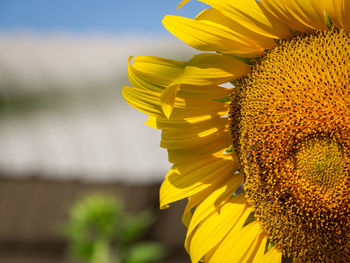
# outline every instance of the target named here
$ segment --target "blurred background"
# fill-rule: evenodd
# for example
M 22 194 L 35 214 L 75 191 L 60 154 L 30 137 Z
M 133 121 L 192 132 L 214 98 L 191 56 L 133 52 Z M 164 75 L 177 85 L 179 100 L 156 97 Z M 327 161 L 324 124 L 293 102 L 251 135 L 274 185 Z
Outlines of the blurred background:
M 205 5 L 193 0 L 176 12 L 177 0 L 100 0 L 0 0 L 0 262 L 11 263 L 91 262 L 96 263 L 129 262 L 190 262 L 183 248 L 185 229 L 181 222 L 183 203 L 179 203 L 164 211 L 158 209 L 158 188 L 169 167 L 166 151 L 159 147 L 160 133 L 144 125 L 147 116 L 128 106 L 121 96 L 122 85 L 128 85 L 127 72 L 127 60 L 130 55 L 154 55 L 177 59 L 189 59 L 195 51 L 172 36 L 163 28 L 161 21 L 164 15 L 173 14 L 194 17 Z

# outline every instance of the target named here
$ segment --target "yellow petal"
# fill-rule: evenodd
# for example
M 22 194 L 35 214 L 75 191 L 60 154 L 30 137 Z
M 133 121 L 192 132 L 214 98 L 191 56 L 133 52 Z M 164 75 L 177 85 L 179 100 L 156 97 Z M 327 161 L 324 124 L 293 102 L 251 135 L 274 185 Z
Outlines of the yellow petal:
M 209 263 L 207 262 L 212 262 L 211 259 L 213 255 L 217 249 L 217 248 L 220 244 L 220 243 L 216 246 L 205 255 L 203 261 L 204 262 Z
M 277 19 L 265 10 L 261 4 L 255 0 L 236 1 L 218 0 L 199 0 L 213 7 L 221 12 L 234 21 L 238 21 L 240 25 L 247 29 L 266 37 L 283 39 L 288 38 L 291 36 L 289 29 L 282 21 Z
M 282 261 L 282 253 L 274 247 L 273 247 L 262 257 L 261 257 L 260 261 L 256 261 L 257 263 L 260 262 L 279 263 L 283 262 Z
M 214 189 L 203 199 L 195 210 L 190 224 L 188 228 L 185 244 L 186 249 L 189 251 L 189 247 L 193 234 L 193 232 L 202 221 L 210 215 L 218 211 L 219 208 L 231 198 L 233 193 L 235 192 L 239 185 L 243 183 L 243 175 L 239 173 L 233 176 L 229 179 L 221 186 Z M 243 195 L 241 195 L 234 198 L 231 202 L 245 204 L 246 200 Z
M 179 61 L 149 56 L 142 56 L 134 58 L 134 64 L 131 64 L 132 57 L 129 58 L 128 74 L 129 80 L 133 87 L 151 90 L 151 91 L 162 92 L 168 85 L 172 83 L 175 78 L 182 74 L 187 63 Z M 231 89 L 213 85 L 200 87 L 191 85 L 182 85 L 181 90 L 178 95 L 181 97 L 204 98 L 212 99 L 215 98 L 220 98 L 228 95 L 232 92 Z
M 350 32 L 350 18 L 349 20 L 350 14 L 350 1 L 348 0 L 325 0 L 324 2 L 323 0 L 325 10 L 329 16 L 336 27 L 345 29 L 348 32 Z
M 254 245 L 248 249 L 250 250 L 243 256 L 242 257 L 242 262 L 252 262 L 258 257 L 264 253 L 266 247 L 267 237 L 265 233 L 261 230 L 261 226 L 259 226 L 259 235 L 253 242 Z M 253 222 L 250 224 L 254 224 L 258 225 L 261 223 L 257 222 Z M 257 261 L 255 262 L 260 262 L 258 261 Z
M 157 128 L 161 127 L 163 130 L 163 135 L 165 139 L 178 139 L 180 140 L 188 138 L 192 138 L 195 136 L 203 138 L 216 132 L 217 131 L 221 131 L 225 130 L 230 127 L 230 122 L 227 118 L 213 117 L 208 119 L 200 118 L 195 118 L 187 119 L 182 121 L 171 120 L 167 123 L 161 119 L 157 119 Z
M 168 148 L 169 161 L 176 164 L 184 164 L 198 161 L 202 158 L 212 155 L 215 159 L 222 158 L 232 158 L 234 155 L 222 154 L 232 143 L 232 137 L 229 131 L 229 122 L 228 118 L 222 118 L 219 114 L 215 116 L 206 115 L 179 120 L 169 120 L 150 116 L 147 121 L 146 124 L 154 128 L 163 129 L 162 134 L 161 146 L 167 148 Z
M 208 53 L 204 53 L 193 56 L 187 64 L 182 74 L 175 78 L 171 84 L 172 85 L 183 84 L 187 84 L 197 86 L 206 86 L 213 85 L 222 84 L 226 82 L 235 80 L 247 74 L 250 70 L 250 66 L 232 57 L 218 54 Z
M 189 249 L 192 262 L 197 262 L 207 253 L 220 242 L 225 238 L 225 237 L 232 229 L 243 215 L 245 210 L 247 207 L 245 198 L 237 197 L 232 199 L 226 203 L 202 222 L 196 229 L 190 243 L 190 249 Z
M 165 208 L 168 204 L 187 197 L 199 192 L 209 187 L 214 185 L 218 186 L 227 180 L 238 167 L 238 161 L 231 160 L 233 158 L 220 159 L 216 159 L 210 156 L 210 157 L 202 159 L 193 164 L 179 165 L 174 165 L 167 174 L 166 178 L 161 187 L 160 192 L 160 204 L 161 208 Z
M 149 56 L 141 56 L 134 59 L 133 66 L 130 62 L 132 57 L 129 58 L 129 79 L 135 88 L 148 90 L 157 93 L 161 93 L 160 99 L 162 109 L 165 117 L 169 118 L 173 109 L 178 90 L 183 87 L 178 96 L 196 98 L 220 98 L 220 96 L 229 94 L 230 90 L 216 85 L 238 78 L 246 74 L 249 70 L 249 66 L 231 57 L 215 54 L 200 54 L 192 58 L 189 62 L 185 62 Z M 152 114 L 155 114 L 153 108 Z
M 135 58 L 132 66 L 131 63 L 132 57 L 129 58 L 128 74 L 129 80 L 132 85 L 137 88 L 142 88 L 160 92 L 167 86 L 177 77 L 183 72 L 186 62 L 179 61 L 162 58 L 158 57 L 148 56 L 139 56 Z
M 289 25 L 293 29 L 302 32 L 309 33 L 315 30 L 326 30 L 327 26 L 324 17 L 324 12 L 319 0 L 260 0 L 261 4 L 272 14 L 277 18 Z
M 198 160 L 209 156 L 213 156 L 217 153 L 223 154 L 228 147 L 232 144 L 232 135 L 228 132 L 219 138 L 221 139 L 213 143 L 208 144 L 203 147 L 186 147 L 179 149 L 168 149 L 168 156 L 169 162 L 176 164 L 184 164 L 194 162 Z
M 210 99 L 210 100 L 219 99 L 228 96 L 232 94 L 232 88 L 227 88 L 215 85 L 203 86 L 198 87 L 200 86 L 188 85 L 185 84 L 181 85 L 181 90 L 178 91 L 177 96 L 182 97 L 189 98 Z
M 228 119 L 223 119 L 218 120 L 217 122 L 207 123 L 213 126 L 204 127 L 201 125 L 198 127 L 194 127 L 191 129 L 170 129 L 162 131 L 161 147 L 169 149 L 181 149 L 191 147 L 205 147 L 204 144 L 209 145 L 210 143 L 214 143 L 226 137 L 226 133 L 230 133 L 229 123 Z
M 168 136 L 170 135 L 162 133 L 161 147 L 171 150 L 185 149 L 199 147 L 206 147 L 219 141 L 226 141 L 228 137 L 227 138 L 227 133 L 231 133 L 228 126 L 227 129 L 219 131 L 215 128 L 203 131 L 200 136 L 196 135 L 183 137 Z
M 211 258 L 210 262 L 232 263 L 249 262 L 248 259 L 255 255 L 257 248 L 261 243 L 264 234 L 262 232 L 261 227 L 259 222 L 255 221 L 242 228 L 235 227 L 227 236 L 222 242 L 215 252 Z M 264 262 L 272 262 L 270 261 L 261 261 Z
M 122 91 L 122 94 L 124 98 L 130 105 L 139 110 L 149 115 L 154 116 L 163 116 L 163 114 L 160 108 L 156 93 L 145 90 L 125 86 Z
M 173 109 L 177 92 L 179 89 L 180 85 L 170 85 L 172 86 L 168 86 L 166 89 L 165 88 L 161 94 L 160 100 L 162 109 L 166 117 L 169 119 Z
M 180 85 L 205 86 L 220 84 L 237 79 L 247 74 L 250 70 L 250 66 L 232 57 L 218 54 L 204 53 L 195 56 L 188 62 L 183 71 L 182 74 L 178 75 L 161 94 L 161 105 L 165 115 L 168 119 L 170 117 L 178 90 L 181 88 Z
M 184 0 L 182 1 L 178 4 L 177 9 L 178 10 L 184 5 L 191 0 Z
M 262 234 L 262 237 L 261 242 L 257 244 L 258 246 L 256 253 L 249 259 L 249 262 L 258 263 L 263 262 L 262 259 L 263 258 L 265 254 L 266 244 L 268 239 L 266 234 Z
M 232 32 L 232 34 L 239 36 L 239 38 L 246 41 L 251 47 L 255 47 L 259 50 L 265 50 L 270 49 L 276 46 L 276 42 L 269 36 L 264 35 L 257 33 L 257 32 L 246 27 L 242 24 L 240 20 L 235 20 L 233 16 L 225 15 L 218 10 L 213 8 L 209 8 L 201 12 L 194 20 L 200 21 L 207 24 Z M 234 53 L 234 50 L 229 53 Z
M 162 118 L 152 116 L 148 118 L 146 124 L 154 128 L 163 129 L 162 136 L 161 146 L 168 149 L 168 153 L 169 161 L 176 164 L 183 164 L 195 162 L 207 156 L 212 156 L 216 159 L 221 158 L 234 157 L 223 152 L 232 144 L 232 136 L 229 130 L 229 121 L 227 117 L 223 117 L 220 113 L 213 115 L 206 115 L 178 120 L 169 120 Z M 175 112 L 179 111 L 175 108 Z
M 215 117 L 208 115 L 204 115 L 204 116 L 188 118 L 179 120 L 171 120 L 159 118 L 150 115 L 145 124 L 153 128 L 160 129 L 181 129 L 179 130 L 193 128 L 193 126 L 200 125 L 204 127 L 205 128 L 207 123 L 216 122 L 219 118 L 220 120 L 220 116 L 216 117 Z
M 327 30 L 327 27 L 324 15 L 324 11 L 321 4 L 320 5 L 320 0 L 307 0 L 309 1 L 301 0 L 284 0 L 286 9 L 297 19 L 302 23 L 311 28 L 318 30 Z
M 192 209 L 198 205 L 203 199 L 197 197 L 199 194 L 205 192 L 203 191 L 201 192 L 196 194 L 192 196 L 188 197 L 188 200 L 185 208 L 183 214 L 182 219 L 182 223 L 188 228 L 189 225 L 193 215 L 192 213 Z
M 159 57 L 149 56 L 136 56 L 133 61 L 132 69 L 140 75 L 147 76 L 149 80 L 163 86 L 167 86 L 172 80 L 182 73 L 183 70 L 187 63 L 187 62 L 168 59 Z M 129 66 L 130 64 L 130 58 L 129 59 Z
M 232 53 L 239 56 L 252 57 L 260 56 L 264 54 L 264 50 L 251 45 L 247 39 L 232 31 L 226 29 L 219 25 L 217 26 L 203 22 L 203 21 L 196 20 L 178 16 L 168 15 L 164 17 L 163 22 L 164 26 L 175 36 L 194 48 L 204 51 L 215 51 Z
M 188 202 L 184 211 L 183 218 L 182 216 L 182 221 L 187 228 L 188 228 L 193 216 L 192 211 L 193 209 L 199 205 L 210 196 L 214 193 L 219 191 L 221 194 L 217 196 L 215 203 L 215 206 L 218 206 L 230 198 L 237 188 L 236 181 L 239 180 L 239 184 L 243 183 L 243 179 L 242 177 L 238 178 L 234 177 L 236 178 L 230 179 L 222 185 L 218 186 L 211 186 L 200 192 L 188 197 Z M 214 204 L 213 202 L 213 206 L 214 208 Z
M 284 0 L 260 0 L 260 2 L 264 8 L 278 19 L 285 22 L 288 25 L 294 30 L 296 30 L 302 32 L 311 32 L 314 30 L 313 29 L 300 22 L 300 21 L 296 19 L 291 15 L 289 13 L 286 9 L 284 5 Z
M 181 119 L 199 116 L 207 115 L 211 115 L 216 116 L 220 112 L 227 112 L 228 106 L 224 103 L 212 101 L 197 99 L 186 98 L 186 99 L 176 97 L 174 105 L 174 112 L 172 116 L 173 119 Z M 161 93 L 152 91 L 145 89 L 133 88 L 125 86 L 122 91 L 122 94 L 127 102 L 132 106 L 141 111 L 149 115 L 162 118 L 166 118 L 160 105 L 161 105 L 160 99 Z M 203 105 L 207 105 L 204 109 Z

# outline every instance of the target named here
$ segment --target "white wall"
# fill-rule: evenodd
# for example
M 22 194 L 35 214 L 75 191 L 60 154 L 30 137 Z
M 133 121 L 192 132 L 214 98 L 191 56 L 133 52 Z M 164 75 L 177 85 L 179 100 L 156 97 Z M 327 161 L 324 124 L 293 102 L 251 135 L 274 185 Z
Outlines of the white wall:
M 144 125 L 146 116 L 127 105 L 120 94 L 123 83 L 127 84 L 127 59 L 129 55 L 139 55 L 143 54 L 165 56 L 176 59 L 190 57 L 192 50 L 174 39 L 163 39 L 135 37 L 70 36 L 62 35 L 41 36 L 30 34 L 15 34 L 11 35 L 0 35 L 0 94 L 10 98 L 45 95 L 48 101 L 42 108 L 16 110 L 16 105 L 6 112 L 0 115 L 0 171 L 18 177 L 36 175 L 58 179 L 68 179 L 108 181 L 138 182 L 142 183 L 160 181 L 169 167 L 166 151 L 159 147 L 160 133 Z M 56 94 L 64 94 L 62 99 L 55 102 Z M 45 105 L 55 103 L 53 107 Z M 21 103 L 15 100 L 19 107 Z

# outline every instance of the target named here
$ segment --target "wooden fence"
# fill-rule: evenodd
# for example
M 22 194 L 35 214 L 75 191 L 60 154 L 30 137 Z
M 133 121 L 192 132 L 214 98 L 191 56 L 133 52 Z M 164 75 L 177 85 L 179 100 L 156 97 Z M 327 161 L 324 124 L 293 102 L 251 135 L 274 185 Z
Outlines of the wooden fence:
M 66 253 L 66 240 L 59 234 L 62 224 L 67 220 L 70 207 L 77 200 L 88 193 L 106 193 L 118 196 L 125 201 L 126 210 L 133 214 L 146 209 L 151 209 L 157 214 L 157 221 L 151 228 L 146 238 L 150 240 L 162 242 L 167 247 L 169 252 L 167 258 L 162 262 L 171 263 L 182 263 L 189 262 L 189 258 L 185 253 L 183 246 L 185 235 L 185 228 L 181 223 L 181 217 L 184 206 L 183 201 L 166 210 L 159 210 L 158 196 L 159 190 L 159 185 L 137 185 L 114 183 L 85 183 L 77 181 L 55 181 L 32 177 L 18 180 L 1 177 L 0 182 L 0 262 L 9 263 L 73 263 Z

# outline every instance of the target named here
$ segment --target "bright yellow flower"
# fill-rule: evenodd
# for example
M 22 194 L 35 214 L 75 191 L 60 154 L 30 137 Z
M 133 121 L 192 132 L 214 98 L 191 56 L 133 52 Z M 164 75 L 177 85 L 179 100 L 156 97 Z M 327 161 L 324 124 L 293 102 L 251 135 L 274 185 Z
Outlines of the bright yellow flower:
M 170 32 L 191 46 L 203 51 L 215 51 L 194 56 L 187 62 L 145 56 L 136 58 L 129 66 L 129 78 L 133 87 L 125 87 L 122 94 L 132 106 L 149 115 L 147 125 L 162 130 L 161 146 L 168 149 L 169 161 L 174 164 L 164 180 L 160 192 L 161 208 L 167 208 L 170 203 L 187 197 L 188 201 L 183 217 L 183 222 L 188 228 L 185 246 L 194 263 L 201 261 L 213 263 L 251 262 L 350 262 L 350 0 L 200 0 L 213 7 L 202 12 L 194 19 L 167 15 L 162 22 Z M 228 88 L 220 85 L 231 81 L 234 87 Z M 189 1 L 183 0 L 178 7 Z

